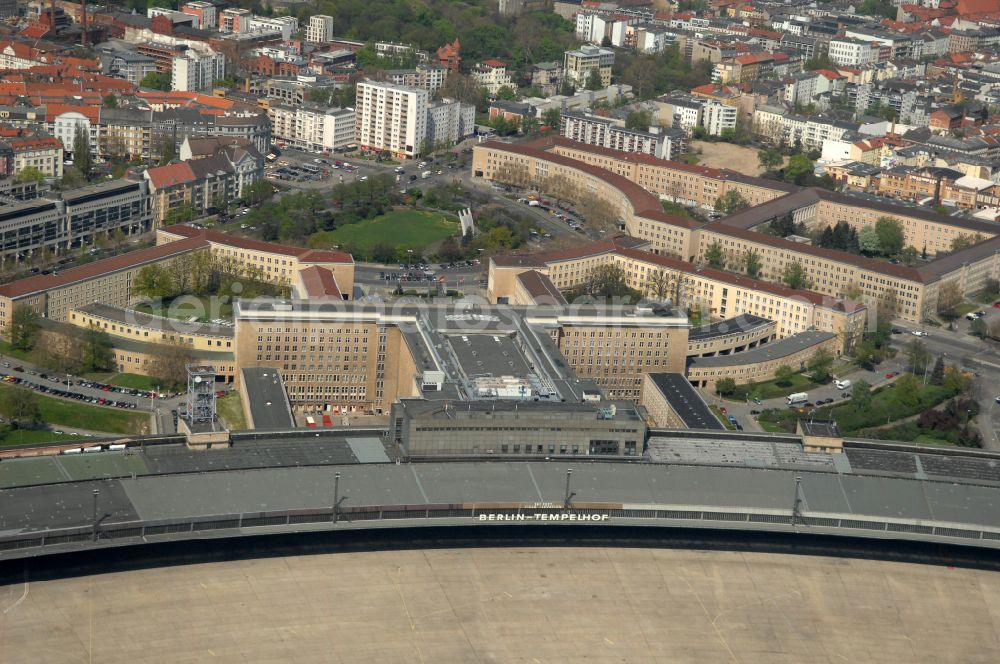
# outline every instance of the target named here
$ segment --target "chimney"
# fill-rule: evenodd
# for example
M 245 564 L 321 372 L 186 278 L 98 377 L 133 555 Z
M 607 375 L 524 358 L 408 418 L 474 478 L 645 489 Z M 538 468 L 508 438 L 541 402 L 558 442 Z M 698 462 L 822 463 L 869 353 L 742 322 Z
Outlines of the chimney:
M 85 47 L 88 46 L 87 19 L 87 15 L 86 0 L 81 0 L 81 24 L 82 28 L 81 45 Z

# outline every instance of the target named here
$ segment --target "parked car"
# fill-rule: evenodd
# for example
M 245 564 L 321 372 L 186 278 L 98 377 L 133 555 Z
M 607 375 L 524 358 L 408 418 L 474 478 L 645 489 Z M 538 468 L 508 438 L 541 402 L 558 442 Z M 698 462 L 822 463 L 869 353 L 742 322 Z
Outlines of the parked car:
M 915 330 L 911 332 L 911 334 L 918 337 L 922 337 L 927 336 L 927 332 L 920 330 Z

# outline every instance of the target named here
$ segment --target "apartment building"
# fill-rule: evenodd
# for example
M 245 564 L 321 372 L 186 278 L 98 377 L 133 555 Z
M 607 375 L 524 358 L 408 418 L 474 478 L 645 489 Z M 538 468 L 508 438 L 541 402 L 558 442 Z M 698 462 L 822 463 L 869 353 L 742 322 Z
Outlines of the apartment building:
M 469 73 L 473 79 L 491 95 L 496 95 L 502 87 L 517 88 L 514 84 L 511 76 L 507 71 L 506 64 L 500 60 L 490 59 L 476 64 Z
M 233 146 L 222 147 L 210 155 L 178 162 L 164 166 L 147 169 L 143 174 L 144 179 L 148 182 L 153 211 L 153 223 L 158 225 L 172 219 L 179 209 L 202 217 L 211 210 L 221 209 L 241 196 L 246 188 L 263 178 L 263 157 L 250 145 L 242 148 Z
M 268 114 L 272 121 L 272 134 L 275 139 L 281 140 L 293 147 L 315 152 L 330 151 L 354 143 L 356 139 L 356 112 L 352 109 L 331 108 L 309 103 L 305 103 L 299 106 L 277 104 L 268 107 Z
M 473 105 L 463 104 L 453 99 L 443 99 L 430 102 L 427 107 L 427 122 L 426 145 L 435 148 L 441 146 L 450 147 L 466 137 L 475 134 L 475 109 Z
M 716 101 L 706 101 L 702 106 L 701 112 L 702 114 L 701 124 L 708 135 L 717 136 L 721 136 L 725 130 L 734 130 L 736 126 L 737 120 L 738 109 L 732 106 L 723 104 Z
M 63 174 L 63 164 L 64 158 L 62 142 L 52 136 L 38 135 L 19 135 L 0 138 L 0 153 L 6 157 L 6 164 L 5 175 L 15 175 L 27 168 L 35 168 L 47 177 L 56 178 L 61 178 Z
M 625 152 L 634 152 L 648 154 L 663 159 L 675 159 L 685 152 L 687 147 L 686 137 L 682 132 L 674 130 L 663 131 L 658 127 L 650 131 L 626 128 L 607 118 L 598 117 L 585 113 L 567 111 L 560 114 L 560 133 L 567 138 L 584 144 L 598 146 Z
M 335 22 L 332 16 L 324 15 L 314 15 L 310 17 L 306 30 L 306 41 L 319 44 L 324 44 L 333 41 Z
M 444 65 L 420 63 L 414 69 L 394 70 L 386 70 L 385 75 L 387 81 L 394 84 L 421 88 L 433 93 L 443 88 L 449 71 Z
M 213 29 L 218 25 L 218 12 L 215 4 L 201 0 L 197 0 L 181 5 L 179 11 L 183 13 L 194 16 L 198 19 L 198 27 L 208 30 Z
M 428 91 L 420 88 L 383 83 L 366 80 L 357 84 L 356 111 L 356 142 L 364 149 L 374 151 L 387 151 L 399 158 L 411 158 L 419 156 L 427 136 L 427 109 L 429 97 Z
M 830 39 L 828 55 L 831 61 L 840 66 L 857 67 L 869 65 L 891 59 L 891 47 L 871 41 L 843 37 Z
M 585 88 L 592 71 L 597 71 L 600 76 L 602 88 L 611 85 L 611 77 L 614 60 L 614 50 L 595 46 L 585 45 L 578 49 L 565 51 L 563 67 L 565 80 L 571 83 L 578 88 Z
M 171 89 L 177 91 L 197 91 L 210 90 L 216 80 L 225 78 L 226 70 L 226 55 L 207 49 L 199 51 L 188 49 L 173 57 L 171 67 Z

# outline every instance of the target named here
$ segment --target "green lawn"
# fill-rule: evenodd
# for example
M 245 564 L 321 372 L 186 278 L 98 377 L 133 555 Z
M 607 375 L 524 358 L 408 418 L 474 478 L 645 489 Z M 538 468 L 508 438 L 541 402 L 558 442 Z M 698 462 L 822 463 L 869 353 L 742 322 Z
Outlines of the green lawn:
M 116 386 L 149 391 L 161 386 L 155 378 L 149 376 L 127 373 L 92 372 L 83 374 L 82 378 L 102 383 Z
M 43 429 L 33 430 L 17 429 L 15 430 L 8 430 L 0 434 L 0 446 L 44 443 L 58 441 L 87 440 L 82 436 L 75 436 L 64 433 L 62 434 L 57 434 L 52 431 Z
M 377 244 L 387 244 L 394 247 L 402 246 L 417 251 L 460 232 L 460 223 L 439 213 L 408 209 L 398 209 L 376 218 L 342 226 L 332 231 L 325 231 L 311 235 L 309 245 L 315 248 L 327 248 L 336 244 L 368 250 Z
M 980 305 L 976 303 L 965 302 L 961 304 L 956 306 L 953 311 L 956 318 L 964 317 L 968 313 L 978 310 Z
M 864 409 L 859 409 L 850 401 L 843 401 L 815 409 L 815 416 L 820 419 L 835 419 L 845 435 L 856 435 L 872 427 L 880 427 L 918 414 L 934 407 L 958 394 L 958 388 L 945 386 L 927 385 L 921 388 L 919 395 L 901 395 L 895 383 L 872 391 L 872 403 Z M 762 427 L 770 431 L 793 431 L 797 420 L 805 414 L 801 412 L 807 409 L 767 409 L 757 418 Z
M 0 340 L 0 353 L 4 356 L 18 359 L 24 361 L 28 361 L 30 351 L 26 351 L 14 348 L 9 342 Z
M 71 400 L 41 395 L 37 396 L 43 422 L 53 427 L 66 426 L 100 432 L 128 434 L 149 434 L 150 419 L 148 413 L 129 411 L 81 403 Z M 0 392 L 14 388 L 6 383 L 0 383 Z
M 218 415 L 229 430 L 246 430 L 247 426 L 241 401 L 237 391 L 233 391 L 224 397 L 218 398 L 216 402 Z
M 734 393 L 726 398 L 738 401 L 746 401 L 752 394 L 762 399 L 768 399 L 787 396 L 792 393 L 806 391 L 819 385 L 803 374 L 799 373 L 792 376 L 788 385 L 779 385 L 776 380 L 739 385 Z
M 186 320 L 196 316 L 200 322 L 206 322 L 218 318 L 232 318 L 232 302 L 221 303 L 220 298 L 210 296 L 200 297 L 185 295 L 171 300 L 166 300 L 159 304 L 141 303 L 135 306 L 135 310 L 145 313 L 176 319 Z

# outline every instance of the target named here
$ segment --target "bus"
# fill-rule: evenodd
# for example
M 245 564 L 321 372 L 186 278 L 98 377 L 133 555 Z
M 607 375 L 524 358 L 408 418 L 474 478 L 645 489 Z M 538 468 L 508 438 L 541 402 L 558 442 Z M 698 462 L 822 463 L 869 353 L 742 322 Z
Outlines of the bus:
M 787 404 L 790 405 L 807 402 L 809 398 L 807 393 L 793 393 L 786 397 Z

